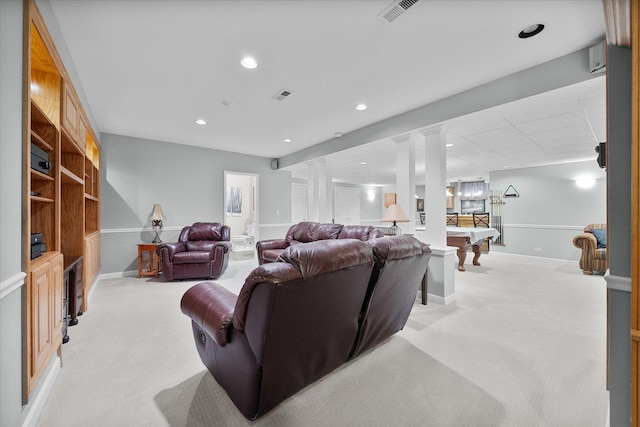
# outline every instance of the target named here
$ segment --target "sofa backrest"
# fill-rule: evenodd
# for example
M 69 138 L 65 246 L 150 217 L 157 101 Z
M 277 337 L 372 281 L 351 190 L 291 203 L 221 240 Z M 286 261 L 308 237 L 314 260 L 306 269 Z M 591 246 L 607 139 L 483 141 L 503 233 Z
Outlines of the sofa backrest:
M 290 243 L 307 243 L 320 240 L 336 239 L 343 226 L 341 224 L 325 223 L 313 222 L 305 221 L 291 226 L 287 233 L 286 240 Z
M 372 226 L 356 225 L 344 225 L 338 237 L 339 239 L 352 238 L 361 240 L 366 241 L 370 239 L 375 238 L 383 237 L 384 235 L 382 231 Z
M 426 272 L 431 250 L 427 245 L 410 236 L 401 235 L 366 241 L 372 249 L 376 263 L 372 274 L 370 287 L 363 305 L 360 333 L 353 351 L 352 358 L 358 355 L 399 331 L 405 326 L 414 303 L 421 282 Z
M 259 365 L 263 372 L 259 413 L 269 409 L 297 391 L 340 366 L 348 360 L 358 332 L 358 320 L 374 265 L 373 253 L 366 243 L 353 239 L 331 239 L 290 246 L 284 251 L 278 262 L 264 264 L 253 270 L 247 278 L 237 300 L 233 318 L 234 329 L 243 331 Z
M 201 251 L 210 250 L 212 246 L 216 246 L 214 242 L 221 241 L 230 241 L 230 230 L 228 226 L 215 222 L 197 222 L 192 225 L 184 227 L 181 232 L 179 238 L 179 242 L 184 243 L 189 251 L 194 250 L 199 250 Z

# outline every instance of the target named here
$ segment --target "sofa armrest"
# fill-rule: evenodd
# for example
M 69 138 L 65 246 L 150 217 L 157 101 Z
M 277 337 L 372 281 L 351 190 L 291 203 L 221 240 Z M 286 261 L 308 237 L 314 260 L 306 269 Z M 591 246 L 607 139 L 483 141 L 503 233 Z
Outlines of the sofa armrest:
M 184 314 L 188 316 L 213 338 L 216 343 L 222 347 L 226 345 L 228 341 L 228 328 L 232 323 L 235 306 L 238 297 L 234 294 L 218 284 L 211 282 L 202 282 L 190 288 L 183 296 L 181 300 L 181 309 Z
M 580 248 L 584 250 L 589 250 L 594 254 L 597 247 L 597 239 L 593 234 L 589 232 L 585 232 L 573 238 L 573 243 L 575 247 Z
M 232 245 L 230 241 L 220 241 L 215 243 L 213 247 L 211 249 L 211 254 L 212 258 L 210 259 L 214 259 L 214 255 L 217 251 L 221 251 L 222 255 L 223 254 L 230 252 L 232 248 Z
M 163 243 L 157 246 L 156 251 L 157 255 L 161 257 L 166 257 L 166 260 L 169 261 L 173 260 L 173 257 L 175 253 L 186 251 L 186 248 L 184 244 L 180 242 L 174 242 L 170 243 Z
M 284 239 L 272 239 L 270 240 L 263 240 L 256 242 L 256 246 L 258 250 L 284 249 L 289 246 L 289 242 Z

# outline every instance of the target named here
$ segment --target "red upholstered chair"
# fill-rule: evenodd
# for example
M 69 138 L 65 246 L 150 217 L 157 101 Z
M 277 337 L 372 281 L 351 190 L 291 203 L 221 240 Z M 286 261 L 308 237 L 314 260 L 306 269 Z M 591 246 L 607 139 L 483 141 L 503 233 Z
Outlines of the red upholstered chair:
M 216 279 L 224 272 L 228 264 L 229 253 L 231 248 L 230 237 L 230 227 L 217 223 L 197 222 L 190 226 L 184 227 L 180 233 L 178 242 L 160 244 L 156 249 L 162 269 L 163 276 L 166 280 L 204 278 Z

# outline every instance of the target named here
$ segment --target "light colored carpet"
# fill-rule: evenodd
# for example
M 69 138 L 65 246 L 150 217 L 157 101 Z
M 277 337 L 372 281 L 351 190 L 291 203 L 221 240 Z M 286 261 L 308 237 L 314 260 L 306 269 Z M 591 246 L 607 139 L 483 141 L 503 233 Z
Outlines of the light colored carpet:
M 194 345 L 189 319 L 179 311 L 181 294 L 198 281 L 172 282 L 127 277 L 99 282 L 88 310 L 69 331 L 71 341 L 63 346 L 63 368 L 37 425 L 41 426 L 401 426 L 605 426 L 608 397 L 605 381 L 606 347 L 606 287 L 602 276 L 583 276 L 576 263 L 490 253 L 482 256 L 482 267 L 467 265 L 467 272 L 456 272 L 457 302 L 446 306 L 416 303 L 405 329 L 366 354 L 301 391 L 255 422 L 246 421 L 201 363 Z M 248 272 L 256 265 L 254 260 L 232 261 L 219 283 L 238 293 Z

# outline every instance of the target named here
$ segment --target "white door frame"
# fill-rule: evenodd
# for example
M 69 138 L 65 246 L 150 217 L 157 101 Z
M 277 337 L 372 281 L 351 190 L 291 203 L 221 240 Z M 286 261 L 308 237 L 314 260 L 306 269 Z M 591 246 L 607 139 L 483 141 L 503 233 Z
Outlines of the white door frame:
M 229 171 L 225 170 L 224 172 L 223 211 L 223 224 L 227 225 L 227 201 L 228 176 L 238 175 L 254 177 L 255 179 L 254 191 L 255 203 L 255 213 L 254 222 L 255 226 L 254 231 L 254 243 L 259 241 L 259 175 L 254 173 L 239 172 L 233 171 Z

